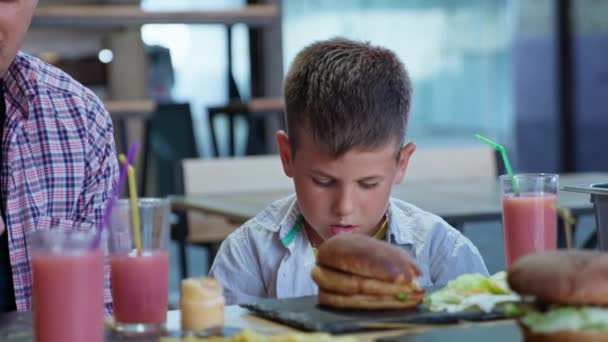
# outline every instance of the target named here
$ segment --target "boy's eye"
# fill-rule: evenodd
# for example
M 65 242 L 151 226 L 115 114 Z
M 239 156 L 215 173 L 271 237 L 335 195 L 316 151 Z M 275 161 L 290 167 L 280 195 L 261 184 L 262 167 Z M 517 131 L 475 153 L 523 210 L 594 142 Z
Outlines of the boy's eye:
M 332 180 L 324 179 L 318 179 L 313 177 L 312 179 L 315 184 L 322 187 L 328 187 L 332 185 L 333 183 L 333 181 Z
M 364 189 L 372 189 L 378 186 L 380 184 L 377 182 L 359 182 L 360 186 Z

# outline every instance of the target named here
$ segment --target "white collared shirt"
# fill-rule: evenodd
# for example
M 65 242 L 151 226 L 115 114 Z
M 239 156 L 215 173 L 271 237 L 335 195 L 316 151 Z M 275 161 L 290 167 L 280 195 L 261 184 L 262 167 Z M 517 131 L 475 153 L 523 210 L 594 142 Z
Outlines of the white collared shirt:
M 257 298 L 282 298 L 315 295 L 319 291 L 311 276 L 316 260 L 304 229 L 294 230 L 294 225 L 301 214 L 294 194 L 275 202 L 235 231 L 222 243 L 210 271 L 210 276 L 214 277 L 223 285 L 227 304 L 239 304 L 253 301 Z M 471 241 L 436 215 L 424 211 L 406 202 L 391 198 L 389 204 L 389 225 L 386 237 L 387 241 L 408 251 L 417 261 L 422 274 L 419 282 L 421 286 L 445 285 L 449 281 L 464 273 L 479 273 L 487 277 L 488 273 L 480 253 Z

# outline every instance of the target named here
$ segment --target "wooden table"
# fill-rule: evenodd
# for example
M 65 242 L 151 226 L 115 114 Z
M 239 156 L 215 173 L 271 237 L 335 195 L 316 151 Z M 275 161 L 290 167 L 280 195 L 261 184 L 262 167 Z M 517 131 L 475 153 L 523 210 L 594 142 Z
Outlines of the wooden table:
M 439 341 L 443 335 L 444 340 L 459 341 L 466 341 L 473 340 L 466 336 L 481 327 L 489 337 L 499 332 L 498 340 L 492 339 L 493 342 L 504 341 L 499 338 L 506 338 L 506 341 L 516 341 L 521 340 L 521 336 L 512 321 L 491 322 L 470 324 L 463 324 L 432 328 L 421 326 L 408 329 L 379 331 L 344 335 L 354 337 L 360 342 L 373 341 L 378 338 L 396 337 L 408 333 L 407 341 Z M 248 329 L 261 334 L 270 335 L 300 332 L 292 328 L 254 316 L 249 311 L 238 306 L 227 306 L 225 312 L 225 324 L 227 328 Z M 28 342 L 33 340 L 32 316 L 30 312 L 15 312 L 6 314 L 0 314 L 0 334 L 3 342 Z M 170 333 L 176 335 L 180 326 L 180 311 L 168 311 L 167 327 Z M 108 330 L 106 338 L 106 342 L 125 341 Z M 136 340 L 142 342 L 157 342 L 158 337 Z
M 394 188 L 393 196 L 411 203 L 425 210 L 440 216 L 452 224 L 456 225 L 467 223 L 501 219 L 502 208 L 499 184 L 495 178 L 484 178 L 481 179 L 443 180 L 405 182 Z M 247 193 L 234 193 L 194 196 L 176 196 L 171 198 L 173 210 L 196 211 L 225 217 L 235 223 L 243 223 L 257 214 L 273 201 L 293 192 L 291 188 L 279 191 L 274 191 Z M 559 191 L 559 205 L 572 211 L 575 216 L 592 213 L 593 209 L 588 195 L 569 192 Z M 608 181 L 608 173 L 578 173 L 560 175 L 560 185 L 572 185 Z
M 406 181 L 393 189 L 393 196 L 411 203 L 429 212 L 439 215 L 452 225 L 462 231 L 464 224 L 487 221 L 501 221 L 502 207 L 500 196 L 500 187 L 496 178 L 482 178 L 478 179 L 411 181 Z M 177 211 L 189 211 L 221 216 L 236 224 L 242 224 L 254 216 L 275 200 L 294 192 L 291 189 L 254 192 L 238 192 L 218 194 L 179 196 L 171 196 L 172 208 Z M 573 192 L 559 191 L 559 206 L 570 209 L 574 217 L 593 213 L 593 208 L 588 195 Z M 560 175 L 560 185 L 576 185 L 608 181 L 608 173 L 578 173 Z M 186 242 L 189 233 L 186 227 L 181 227 L 178 235 L 180 265 L 183 278 L 187 276 Z M 565 247 L 569 240 L 561 227 L 558 231 L 558 246 Z M 594 235 L 582 246 L 589 249 L 595 245 Z M 210 264 L 214 257 L 214 253 L 209 253 Z M 226 236 L 233 232 L 226 230 Z

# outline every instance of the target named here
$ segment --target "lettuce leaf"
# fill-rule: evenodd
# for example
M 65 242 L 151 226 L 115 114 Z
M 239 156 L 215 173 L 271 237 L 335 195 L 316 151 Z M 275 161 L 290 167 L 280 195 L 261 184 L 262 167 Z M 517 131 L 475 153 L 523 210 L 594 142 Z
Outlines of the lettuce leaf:
M 596 332 L 601 333 L 608 332 L 608 309 L 596 307 L 558 307 L 545 312 L 529 311 L 521 318 L 521 322 L 527 326 L 532 331 L 536 333 L 551 333 L 559 331 L 577 331 Z
M 506 280 L 506 272 L 502 271 L 488 278 L 478 274 L 468 274 L 462 275 L 451 281 L 442 289 L 433 293 L 424 299 L 424 304 L 432 311 L 439 311 L 456 312 L 470 310 L 481 310 L 486 312 L 490 312 L 498 305 L 502 303 L 517 301 L 520 297 L 508 288 Z

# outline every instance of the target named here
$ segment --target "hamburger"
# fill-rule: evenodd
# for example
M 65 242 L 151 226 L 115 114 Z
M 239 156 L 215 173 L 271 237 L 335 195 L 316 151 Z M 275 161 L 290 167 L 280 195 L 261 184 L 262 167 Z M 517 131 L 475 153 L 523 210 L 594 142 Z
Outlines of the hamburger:
M 420 275 L 420 271 L 414 259 L 400 248 L 365 235 L 353 233 L 337 235 L 327 240 L 319 247 L 317 257 L 317 265 L 312 271 L 312 277 L 319 287 L 318 300 L 319 304 L 330 307 L 374 310 L 387 309 L 401 309 L 414 307 L 420 304 L 424 296 L 424 290 L 419 287 L 417 280 Z
M 608 341 L 608 254 L 595 251 L 569 250 L 560 250 L 525 256 L 516 261 L 508 270 L 508 285 L 515 291 L 523 296 L 529 296 L 533 301 L 532 307 L 523 307 L 519 323 L 522 328 L 526 341 Z

